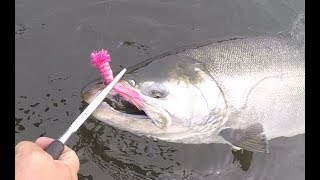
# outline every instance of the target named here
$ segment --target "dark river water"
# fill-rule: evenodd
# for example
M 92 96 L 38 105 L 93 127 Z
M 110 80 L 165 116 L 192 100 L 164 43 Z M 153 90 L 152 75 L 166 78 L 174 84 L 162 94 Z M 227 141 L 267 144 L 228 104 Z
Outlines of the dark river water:
M 57 138 L 65 131 L 85 107 L 80 96 L 81 90 L 87 82 L 99 77 L 97 70 L 91 66 L 89 57 L 92 50 L 103 48 L 110 50 L 112 59 L 111 65 L 116 72 L 123 67 L 128 67 L 154 56 L 191 43 L 211 39 L 242 35 L 258 35 L 285 30 L 300 11 L 304 11 L 304 0 L 149 0 L 71 0 L 67 1 L 33 0 L 16 0 L 15 33 L 15 136 L 15 143 L 24 140 L 34 140 L 41 136 Z M 270 153 L 232 152 L 229 146 L 220 144 L 198 145 L 188 145 L 158 141 L 145 137 L 139 137 L 127 132 L 119 130 L 93 119 L 89 118 L 79 130 L 68 140 L 67 145 L 76 151 L 81 163 L 78 179 L 208 179 L 239 180 L 243 179 L 254 180 L 305 180 L 305 135 L 300 135 L 289 138 L 278 138 L 270 141 Z

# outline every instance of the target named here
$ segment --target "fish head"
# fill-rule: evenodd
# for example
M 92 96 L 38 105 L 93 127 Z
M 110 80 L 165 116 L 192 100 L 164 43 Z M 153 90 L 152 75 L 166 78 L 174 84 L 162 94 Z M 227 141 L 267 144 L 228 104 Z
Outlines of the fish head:
M 106 101 L 102 103 L 95 111 L 92 116 L 101 121 L 121 129 L 137 134 L 173 142 L 181 142 L 188 143 L 202 137 L 201 134 L 209 134 L 216 130 L 224 114 L 226 107 L 223 95 L 212 77 L 206 72 L 201 64 L 190 58 L 172 55 L 145 65 L 131 73 L 124 76 L 117 85 L 122 88 L 120 93 L 113 91 L 107 96 Z M 102 91 L 105 85 L 101 83 L 81 95 L 85 101 L 90 103 L 97 94 Z M 193 140 L 192 137 L 198 137 Z

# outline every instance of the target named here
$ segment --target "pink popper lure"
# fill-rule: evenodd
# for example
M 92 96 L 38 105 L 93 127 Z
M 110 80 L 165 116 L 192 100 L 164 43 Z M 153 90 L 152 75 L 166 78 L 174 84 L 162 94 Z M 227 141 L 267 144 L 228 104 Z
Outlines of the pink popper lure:
M 91 55 L 91 64 L 97 68 L 107 84 L 109 84 L 113 79 L 113 75 L 111 67 L 109 63 L 111 61 L 110 54 L 105 50 L 103 49 L 98 52 L 92 52 Z M 138 93 L 131 89 L 130 89 L 121 83 L 117 83 L 114 87 L 113 90 L 121 96 L 127 101 L 133 104 L 139 109 L 141 110 L 143 107 L 143 100 L 139 95 Z

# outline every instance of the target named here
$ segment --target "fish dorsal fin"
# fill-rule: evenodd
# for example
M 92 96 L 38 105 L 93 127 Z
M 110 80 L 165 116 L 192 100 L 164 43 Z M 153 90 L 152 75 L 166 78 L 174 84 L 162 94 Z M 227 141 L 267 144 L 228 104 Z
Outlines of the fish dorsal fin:
M 304 42 L 305 34 L 305 14 L 302 12 L 301 11 L 291 23 L 288 29 L 280 33 L 281 34 L 289 34 L 293 37 L 299 40 Z
M 250 151 L 261 152 L 268 152 L 268 142 L 265 135 L 263 134 L 264 132 L 263 127 L 260 123 L 256 123 L 244 129 L 236 129 L 228 127 L 220 131 L 219 134 L 221 136 L 226 140 L 236 146 Z
M 305 30 L 305 14 L 302 12 L 300 12 L 295 19 L 291 22 L 290 31 L 294 31 L 299 30 L 299 33 L 300 32 L 299 28 L 300 29 L 303 31 Z
M 292 22 L 290 28 L 289 33 L 293 36 L 294 36 L 299 39 L 302 38 L 304 38 L 305 32 L 305 17 L 304 13 L 299 13 L 295 20 Z

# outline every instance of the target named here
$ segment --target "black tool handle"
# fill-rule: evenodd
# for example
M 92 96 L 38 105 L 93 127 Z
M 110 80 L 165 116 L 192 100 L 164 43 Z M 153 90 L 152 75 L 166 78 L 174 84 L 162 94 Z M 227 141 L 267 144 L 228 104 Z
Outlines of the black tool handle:
M 49 154 L 51 155 L 54 160 L 60 159 L 59 158 L 62 153 L 64 149 L 64 144 L 58 140 L 55 140 L 49 144 L 44 150 Z

